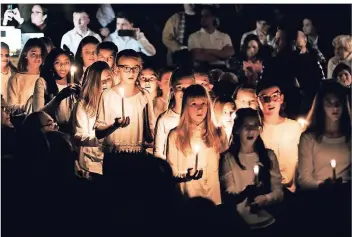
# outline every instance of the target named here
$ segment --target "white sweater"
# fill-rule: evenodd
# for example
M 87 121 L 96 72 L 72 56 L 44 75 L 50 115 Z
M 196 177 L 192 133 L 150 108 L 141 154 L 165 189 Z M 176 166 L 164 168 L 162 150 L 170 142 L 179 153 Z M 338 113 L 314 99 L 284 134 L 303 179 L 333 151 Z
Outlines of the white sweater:
M 95 135 L 94 125 L 96 116 L 91 117 L 87 113 L 83 106 L 82 102 L 78 102 L 75 106 L 73 113 L 73 118 L 74 138 L 76 145 L 79 146 L 79 162 L 81 167 L 86 170 L 93 173 L 102 174 L 103 153 L 101 149 L 101 145 L 99 141 Z
M 172 109 L 168 109 L 165 113 L 161 114 L 157 122 L 156 129 L 155 141 L 154 156 L 159 158 L 166 159 L 166 146 L 168 137 L 170 130 L 174 128 L 178 125 L 180 118 L 180 114 L 175 113 Z
M 325 180 L 332 177 L 333 172 L 330 163 L 331 159 L 336 159 L 336 177 L 341 178 L 345 181 L 351 181 L 351 141 L 345 142 L 345 137 L 335 138 L 327 138 L 324 135 L 320 144 L 311 133 L 303 133 L 300 139 L 299 148 L 298 173 L 298 182 L 301 189 L 317 189 L 319 184 Z

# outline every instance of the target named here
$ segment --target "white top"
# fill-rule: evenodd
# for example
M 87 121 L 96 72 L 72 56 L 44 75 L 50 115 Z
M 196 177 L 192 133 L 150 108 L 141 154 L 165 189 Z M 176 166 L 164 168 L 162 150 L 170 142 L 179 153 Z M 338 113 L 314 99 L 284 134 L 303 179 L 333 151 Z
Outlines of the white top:
M 39 74 L 32 75 L 21 73 L 16 73 L 14 76 L 9 79 L 8 86 L 7 94 L 8 98 L 8 103 L 11 108 L 18 111 L 20 113 L 24 112 L 25 106 L 27 103 L 29 99 L 33 94 L 36 81 L 39 77 Z
M 38 111 L 44 108 L 45 104 L 45 100 L 44 96 L 47 92 L 47 86 L 45 80 L 42 78 L 40 78 L 36 81 L 33 96 L 33 112 Z M 69 97 L 61 101 L 61 102 L 58 108 L 54 111 L 55 115 L 55 119 L 57 123 L 62 124 L 64 124 L 68 122 L 70 118 L 71 113 L 70 106 L 70 102 L 71 98 Z M 59 93 L 63 88 L 67 87 L 67 85 L 63 85 L 55 84 L 59 87 L 58 88 Z
M 230 194 L 240 194 L 247 186 L 252 184 L 255 177 L 253 167 L 259 163 L 259 158 L 257 153 L 243 154 L 245 153 L 239 153 L 239 159 L 241 163 L 246 169 L 242 170 L 238 165 L 230 152 L 226 152 L 221 163 L 220 172 L 220 182 L 226 192 Z M 237 204 L 237 210 L 242 217 L 252 229 L 265 227 L 270 225 L 275 222 L 275 218 L 265 210 L 260 210 L 256 213 L 250 213 L 250 205 L 246 206 L 247 198 L 242 202 Z M 268 201 L 268 205 L 279 202 L 283 199 L 283 193 L 279 165 L 275 155 L 272 150 L 268 150 L 268 155 L 272 162 L 272 168 L 270 171 L 271 179 L 271 192 L 265 195 Z
M 275 125 L 264 123 L 263 132 L 262 130 L 261 136 L 267 149 L 273 150 L 278 160 L 283 184 L 290 184 L 294 182 L 294 178 L 298 159 L 298 145 L 302 129 L 297 121 L 286 118 L 283 123 Z M 290 186 L 290 190 L 294 192 L 294 186 Z
M 12 74 L 11 70 L 9 68 L 8 73 L 9 74 L 2 74 L 1 72 L 1 94 L 6 102 L 8 102 L 8 95 L 7 97 L 8 85 L 9 79 L 11 78 Z
M 79 154 L 79 162 L 82 168 L 88 171 L 93 173 L 102 174 L 102 170 L 103 154 L 99 140 L 95 137 L 94 123 L 95 125 L 96 116 L 90 117 L 87 113 L 83 106 L 83 104 L 80 100 L 75 106 L 73 113 L 73 122 L 74 136 L 75 144 L 80 147 Z
M 166 111 L 168 106 L 168 102 L 162 97 L 156 97 L 153 101 L 153 105 L 155 117 L 158 118 L 159 118 L 159 115 Z
M 226 45 L 231 46 L 232 46 L 232 42 L 230 36 L 227 34 L 216 30 L 211 34 L 207 33 L 203 28 L 198 31 L 190 35 L 188 41 L 188 49 L 191 50 L 196 48 L 209 49 L 213 49 L 222 50 Z M 220 60 L 218 61 L 210 63 L 212 64 L 217 64 L 215 65 L 223 64 L 223 65 L 227 62 Z
M 317 189 L 319 184 L 325 180 L 332 177 L 333 172 L 330 163 L 331 159 L 336 159 L 336 177 L 341 178 L 345 181 L 351 181 L 351 141 L 346 142 L 345 137 L 335 138 L 328 138 L 323 136 L 321 143 L 317 142 L 313 134 L 308 133 L 304 133 L 301 137 L 299 145 L 298 175 L 298 182 L 301 189 Z
M 178 124 L 180 119 L 180 114 L 175 113 L 172 109 L 168 109 L 165 113 L 161 114 L 157 122 L 155 133 L 155 141 L 154 156 L 159 158 L 166 159 L 166 148 L 168 136 L 170 131 L 175 128 Z
M 156 51 L 154 47 L 147 39 L 142 32 L 141 34 L 140 32 L 140 38 L 138 41 L 135 39 L 131 37 L 121 37 L 118 35 L 118 31 L 116 29 L 116 31 L 112 33 L 107 37 L 103 40 L 106 41 L 110 41 L 114 43 L 118 48 L 118 52 L 127 49 L 132 49 L 137 52 L 141 52 L 148 56 L 152 56 L 156 54 Z
M 206 147 L 206 146 L 200 136 L 201 132 L 199 129 L 193 132 L 191 140 L 191 146 L 193 151 L 195 144 L 199 145 L 198 164 L 198 169 L 203 169 L 203 176 L 197 180 L 192 179 L 191 181 L 178 183 L 181 192 L 186 198 L 201 197 L 206 198 L 212 201 L 217 205 L 221 204 L 220 186 L 219 179 L 219 160 L 221 152 L 227 149 L 228 145 L 225 133 L 222 130 L 221 143 L 224 146 L 218 154 L 213 147 Z M 181 174 L 186 174 L 189 168 L 195 168 L 196 153 L 192 153 L 186 156 L 176 147 L 176 132 L 175 129 L 170 132 L 168 139 L 167 156 L 167 160 L 172 170 L 174 176 L 177 177 Z
M 92 31 L 89 28 L 85 35 L 81 36 L 80 33 L 79 35 L 75 29 L 72 29 L 64 34 L 61 41 L 61 47 L 62 49 L 64 44 L 67 45 L 70 50 L 73 54 L 76 54 L 79 44 L 83 38 L 87 37 L 88 36 L 93 36 L 99 40 L 100 43 L 102 40 L 100 36 L 96 33 Z
M 124 152 L 140 152 L 143 148 L 143 129 L 144 109 L 147 105 L 148 107 L 149 125 L 151 130 L 154 130 L 155 124 L 155 119 L 152 107 L 152 102 L 149 94 L 146 90 L 128 98 L 124 98 L 124 112 L 126 117 L 130 116 L 130 124 L 126 127 L 117 129 L 111 134 L 104 139 L 104 149 L 106 152 L 110 152 L 114 149 Z M 99 105 L 95 127 L 111 125 L 115 122 L 115 118 L 122 118 L 122 99 L 115 86 L 113 88 L 105 90 L 102 94 Z
M 244 43 L 245 38 L 249 35 L 254 34 L 252 35 L 257 35 L 258 37 L 258 33 L 256 29 L 245 33 L 244 33 L 241 39 L 241 41 L 240 45 L 241 47 Z M 266 42 L 261 42 L 262 44 L 265 43 L 268 45 L 273 46 L 274 42 L 274 37 L 272 37 L 272 36 L 268 34 L 266 37 Z
M 331 79 L 332 77 L 333 72 L 336 67 L 339 63 L 344 63 L 350 67 L 352 67 L 352 53 L 344 60 L 340 60 L 335 56 L 331 58 L 328 62 L 327 71 L 327 79 Z

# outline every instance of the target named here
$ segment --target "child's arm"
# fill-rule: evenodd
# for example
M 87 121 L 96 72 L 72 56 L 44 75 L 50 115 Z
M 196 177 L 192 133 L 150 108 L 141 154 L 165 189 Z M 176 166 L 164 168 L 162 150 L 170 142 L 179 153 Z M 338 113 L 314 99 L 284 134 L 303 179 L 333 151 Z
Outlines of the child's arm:
M 269 150 L 268 153 L 269 158 L 270 158 L 272 163 L 272 167 L 270 171 L 271 189 L 271 193 L 264 195 L 267 199 L 266 205 L 270 205 L 279 202 L 283 199 L 283 187 L 281 182 L 282 180 L 282 176 L 281 176 L 278 162 L 277 158 L 275 154 L 272 150 Z

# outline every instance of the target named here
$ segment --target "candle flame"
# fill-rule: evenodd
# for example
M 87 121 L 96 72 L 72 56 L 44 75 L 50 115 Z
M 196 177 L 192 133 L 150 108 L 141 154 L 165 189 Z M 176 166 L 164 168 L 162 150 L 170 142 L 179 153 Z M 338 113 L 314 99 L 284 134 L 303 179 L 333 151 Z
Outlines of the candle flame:
M 198 154 L 200 150 L 200 147 L 197 143 L 194 147 L 195 153 Z
M 330 162 L 332 168 L 335 168 L 336 166 L 336 160 L 334 159 L 333 158 Z
M 299 118 L 298 120 L 297 118 L 297 121 L 300 125 L 303 129 L 304 128 L 306 124 L 307 126 L 308 122 L 303 118 Z
M 254 170 L 254 174 L 257 175 L 258 175 L 259 171 L 259 166 L 257 165 L 255 165 L 253 169 Z
M 72 75 L 73 74 L 76 72 L 76 67 L 75 66 L 71 66 L 70 70 Z
M 120 88 L 119 90 L 121 97 L 124 97 L 124 88 Z

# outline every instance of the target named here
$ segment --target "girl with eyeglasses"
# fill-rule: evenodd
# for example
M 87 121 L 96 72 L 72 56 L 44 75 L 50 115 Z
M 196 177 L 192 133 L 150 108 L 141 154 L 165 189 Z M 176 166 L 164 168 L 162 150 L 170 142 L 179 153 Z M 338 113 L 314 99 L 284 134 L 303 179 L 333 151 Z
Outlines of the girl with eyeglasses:
M 75 57 L 74 62 L 75 60 L 76 71 L 75 76 L 81 85 L 82 85 L 83 75 L 86 69 L 95 62 L 97 61 L 97 46 L 101 42 L 93 36 L 88 36 L 84 38 L 83 38 L 79 44 Z
M 266 147 L 267 148 L 273 150 L 279 162 L 281 175 L 283 176 L 282 182 L 285 188 L 293 192 L 295 191 L 295 186 L 294 179 L 296 171 L 296 167 L 298 158 L 298 152 L 297 147 L 299 142 L 299 138 L 303 129 L 297 121 L 284 117 L 280 115 L 284 101 L 284 96 L 280 88 L 276 83 L 269 81 L 262 81 L 257 88 L 257 94 L 260 108 L 263 114 L 263 129 L 261 133 L 262 138 Z
M 72 81 L 70 73 L 70 67 L 72 64 L 70 57 L 70 53 L 59 48 L 56 48 L 51 51 L 46 60 L 42 71 L 40 77 L 36 82 L 33 97 L 33 111 L 44 111 L 53 117 L 60 126 L 60 130 L 69 134 L 73 131 L 70 122 L 70 116 L 75 102 L 80 92 L 80 86 Z
M 145 151 L 146 143 L 153 143 L 155 120 L 152 101 L 149 92 L 141 88 L 137 85 L 137 81 L 142 68 L 142 60 L 139 54 L 133 50 L 130 49 L 119 52 L 116 58 L 117 71 L 120 79 L 121 80 L 119 84 L 103 92 L 99 103 L 98 108 L 95 126 L 95 134 L 98 139 L 104 138 L 104 153 L 103 174 L 112 175 L 115 171 L 114 167 L 118 165 L 119 157 L 124 157 L 129 156 L 133 153 L 140 153 Z
M 9 80 L 8 85 L 8 89 L 7 93 L 9 105 L 14 114 L 21 114 L 25 112 L 25 108 L 28 101 L 33 94 L 36 81 L 40 76 L 39 74 L 47 54 L 47 51 L 45 46 L 40 39 L 36 38 L 32 38 L 27 41 L 20 55 L 17 68 L 18 68 L 18 72 Z
M 167 150 L 166 154 L 167 161 L 171 167 L 174 176 L 178 182 L 178 186 L 185 199 L 196 197 L 200 197 L 209 199 L 216 205 L 221 204 L 219 176 L 218 170 L 220 153 L 224 151 L 228 148 L 226 135 L 223 129 L 214 125 L 212 112 L 212 103 L 206 89 L 200 85 L 190 85 L 184 92 L 182 99 L 182 107 L 179 124 L 176 128 L 171 131 L 168 137 Z
M 14 75 L 17 71 L 17 69 L 12 63 L 10 60 L 10 52 L 9 47 L 6 43 L 2 42 L 1 43 L 1 94 L 6 102 L 8 101 L 7 96 L 7 91 L 9 78 Z
M 97 114 L 99 100 L 103 90 L 110 89 L 112 86 L 112 72 L 109 66 L 106 62 L 99 61 L 92 64 L 87 70 L 84 77 L 84 83 L 80 98 L 73 111 L 73 116 L 74 138 L 75 143 L 79 148 L 79 167 L 84 174 L 85 177 L 90 177 L 90 174 L 102 174 L 103 154 L 100 141 L 95 137 L 94 125 Z

